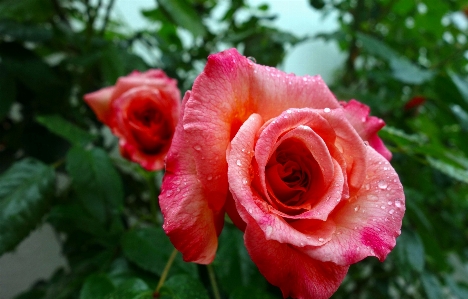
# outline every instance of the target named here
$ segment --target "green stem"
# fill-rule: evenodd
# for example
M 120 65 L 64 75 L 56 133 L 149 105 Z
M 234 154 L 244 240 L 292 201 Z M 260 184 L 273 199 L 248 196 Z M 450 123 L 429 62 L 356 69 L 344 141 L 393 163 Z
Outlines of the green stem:
M 158 218 L 158 213 L 159 209 L 158 198 L 155 182 L 155 172 L 152 172 L 145 176 L 147 181 L 148 187 L 148 189 L 150 193 L 150 204 L 151 214 L 154 220 L 153 220 L 155 224 L 159 226 L 160 224 Z
M 158 294 L 166 279 L 170 269 L 176 256 L 178 252 L 176 248 L 174 248 L 167 262 L 159 281 L 154 293 L 154 294 Z
M 208 264 L 207 267 L 211 285 L 212 287 L 213 294 L 215 299 L 221 299 L 220 292 L 219 294 L 219 289 L 217 284 L 215 275 L 214 270 L 212 266 L 212 264 Z

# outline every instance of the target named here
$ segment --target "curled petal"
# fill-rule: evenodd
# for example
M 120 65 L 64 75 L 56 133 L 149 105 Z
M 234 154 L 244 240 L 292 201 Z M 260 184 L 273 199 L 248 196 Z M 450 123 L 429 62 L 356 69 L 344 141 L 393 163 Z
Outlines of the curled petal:
M 85 94 L 84 99 L 86 102 L 92 109 L 96 115 L 99 120 L 109 126 L 109 121 L 111 106 L 110 107 L 111 98 L 115 88 L 113 87 L 107 87 L 91 93 Z
M 367 147 L 368 165 L 366 180 L 356 194 L 334 212 L 330 217 L 335 223 L 336 229 L 330 241 L 319 247 L 310 247 L 306 249 L 307 253 L 314 258 L 324 261 L 330 261 L 342 265 L 348 265 L 359 261 L 368 256 L 377 256 L 382 262 L 396 244 L 396 238 L 400 235 L 403 215 L 405 210 L 405 203 L 403 190 L 397 174 L 387 160 L 370 147 Z

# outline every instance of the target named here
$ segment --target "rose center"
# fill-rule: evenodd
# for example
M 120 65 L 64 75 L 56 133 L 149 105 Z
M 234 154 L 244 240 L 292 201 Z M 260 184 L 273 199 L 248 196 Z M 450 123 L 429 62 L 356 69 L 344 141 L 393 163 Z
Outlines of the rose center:
M 308 196 L 304 196 L 309 193 L 310 189 L 314 184 L 312 180 L 321 179 L 320 175 L 317 176 L 318 165 L 312 155 L 302 142 L 293 138 L 284 141 L 276 150 L 271 157 L 266 167 L 266 180 L 268 192 L 271 197 L 285 205 L 291 207 L 300 207 L 308 203 Z

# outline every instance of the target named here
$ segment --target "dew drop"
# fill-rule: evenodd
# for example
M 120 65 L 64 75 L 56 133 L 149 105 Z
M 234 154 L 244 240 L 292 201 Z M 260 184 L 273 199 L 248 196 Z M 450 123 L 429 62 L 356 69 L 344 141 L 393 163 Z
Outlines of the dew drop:
M 293 112 L 292 111 L 288 109 L 288 110 L 285 111 L 289 114 Z
M 249 207 L 248 211 L 251 215 L 252 214 L 253 210 L 250 208 Z
M 385 171 L 389 169 L 386 167 L 383 168 Z
M 208 181 L 212 180 L 212 176 L 211 175 L 207 177 L 207 180 L 210 180 Z
M 391 213 L 391 216 L 394 212 L 394 210 L 392 208 L 389 212 L 390 215 Z
M 243 178 L 242 181 L 243 184 L 246 185 L 248 184 L 248 182 L 247 178 Z
M 302 243 L 301 241 L 300 246 L 302 246 L 303 248 L 304 244 L 303 241 Z
M 398 208 L 399 208 L 403 205 L 402 204 L 400 200 L 396 200 L 395 202 L 395 206 Z
M 323 242 L 324 240 L 324 238 L 319 238 L 318 240 L 319 242 Z
M 386 209 L 386 208 L 383 204 L 380 208 L 382 209 Z
M 388 201 L 387 205 L 388 204 L 390 206 L 394 203 L 392 201 Z
M 385 181 L 382 180 L 378 182 L 378 187 L 381 189 L 386 189 L 388 185 L 387 184 Z
M 250 61 L 256 63 L 256 59 L 254 57 L 250 56 L 248 57 L 247 57 Z
M 242 148 L 242 152 L 245 152 L 245 148 Z
M 371 194 L 367 196 L 367 199 L 370 201 L 377 201 L 378 199 L 378 197 L 374 195 Z
M 172 195 L 173 191 L 171 190 L 169 190 L 166 192 L 166 196 L 169 197 Z
M 365 187 L 366 190 L 369 190 L 370 188 L 369 184 L 366 184 Z
M 324 112 L 326 113 L 328 113 L 332 110 L 331 109 L 327 107 L 328 108 L 324 108 Z
M 358 212 L 360 208 L 359 204 L 358 206 L 354 207 L 354 211 L 357 212 Z
M 240 166 L 242 165 L 240 160 L 238 159 L 236 162 L 237 165 Z
M 199 145 L 195 145 L 194 148 L 195 150 L 200 151 L 201 150 L 201 146 Z

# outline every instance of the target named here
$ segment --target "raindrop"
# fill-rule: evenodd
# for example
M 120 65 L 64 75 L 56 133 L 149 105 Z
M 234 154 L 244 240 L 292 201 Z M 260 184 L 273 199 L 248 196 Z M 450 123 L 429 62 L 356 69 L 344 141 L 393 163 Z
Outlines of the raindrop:
M 252 214 L 253 210 L 250 208 L 249 207 L 248 211 L 251 215 Z
M 354 211 L 357 212 L 358 212 L 360 208 L 359 204 L 358 206 L 354 207 Z
M 207 177 L 207 180 L 210 180 L 208 181 L 212 180 L 212 176 L 211 175 Z
M 201 150 L 201 146 L 199 145 L 195 145 L 194 148 L 195 150 L 200 151 Z
M 387 208 L 383 205 L 379 208 L 383 209 Z
M 382 180 L 378 182 L 378 187 L 381 189 L 386 189 L 388 185 L 387 184 L 385 181 Z
M 387 205 L 388 204 L 390 207 L 392 205 L 392 201 L 388 201 Z
M 165 196 L 170 197 L 172 195 L 173 191 L 172 190 L 168 190 L 166 194 L 168 194 Z
M 237 165 L 240 166 L 241 166 L 241 161 L 238 159 L 236 162 Z
M 270 227 L 269 224 L 266 229 L 266 234 L 267 236 L 271 235 L 273 229 L 271 225 Z
M 398 208 L 399 208 L 403 205 L 402 204 L 400 200 L 396 200 L 395 202 L 395 206 Z
M 247 178 L 243 178 L 242 181 L 243 184 L 246 185 L 248 184 L 248 182 Z
M 302 243 L 301 241 L 300 246 L 302 246 L 303 248 L 304 244 L 303 241 Z
M 324 108 L 324 112 L 326 113 L 328 113 L 332 110 L 331 109 L 327 107 L 328 108 Z
M 394 212 L 394 210 L 392 208 L 389 212 L 390 215 L 391 213 L 391 216 Z
M 368 195 L 367 198 L 369 201 L 377 201 L 378 199 L 378 197 L 374 195 L 370 194 L 372 195 Z
M 255 63 L 256 63 L 256 59 L 254 57 L 250 56 L 246 58 L 250 59 L 249 60 Z
M 318 240 L 319 242 L 323 242 L 324 240 L 324 238 L 319 238 Z
M 369 184 L 366 184 L 365 187 L 366 190 L 369 190 L 370 188 Z
M 385 171 L 389 169 L 386 167 L 383 168 Z

